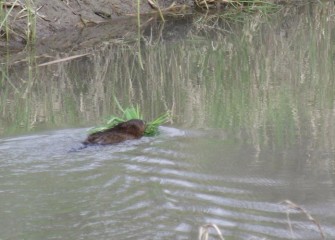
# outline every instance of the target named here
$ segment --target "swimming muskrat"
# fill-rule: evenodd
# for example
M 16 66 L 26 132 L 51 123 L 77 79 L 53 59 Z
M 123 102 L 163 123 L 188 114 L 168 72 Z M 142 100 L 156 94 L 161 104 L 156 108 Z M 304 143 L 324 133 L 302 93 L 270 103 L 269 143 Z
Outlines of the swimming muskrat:
M 107 145 L 108 144 L 114 144 L 133 139 L 137 139 L 141 138 L 144 134 L 144 132 L 146 127 L 145 122 L 139 119 L 133 119 L 128 121 L 124 122 L 118 124 L 112 128 L 99 132 L 94 133 L 89 135 L 85 141 L 83 143 L 84 145 L 95 144 Z

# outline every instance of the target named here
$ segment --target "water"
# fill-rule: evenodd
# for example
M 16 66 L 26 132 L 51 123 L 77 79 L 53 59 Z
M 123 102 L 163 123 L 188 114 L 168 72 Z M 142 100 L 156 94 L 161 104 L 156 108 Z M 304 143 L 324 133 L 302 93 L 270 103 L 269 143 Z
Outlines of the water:
M 213 25 L 196 22 L 183 39 L 164 41 L 158 45 L 146 43 L 141 50 L 143 69 L 138 59 L 138 47 L 113 44 L 105 44 L 92 50 L 92 54 L 79 59 L 38 68 L 28 68 L 33 60 L 17 67 L 10 65 L 0 97 L 0 209 L 0 239 L 197 239 L 199 227 L 208 224 L 216 224 L 227 239 L 322 239 L 318 227 L 301 211 L 289 208 L 283 201 L 289 200 L 297 204 L 319 222 L 326 239 L 335 239 L 335 162 L 334 95 L 334 31 L 333 7 L 325 9 L 317 5 L 307 5 L 297 8 L 291 8 L 273 16 L 273 20 L 258 18 L 247 19 L 244 23 L 229 23 L 229 32 L 202 32 Z M 123 104 L 139 104 L 146 118 L 151 119 L 168 110 L 172 111 L 174 121 L 160 128 L 161 135 L 111 146 L 91 147 L 73 152 L 85 138 L 87 127 L 100 123 L 107 116 L 118 111 L 113 95 Z
M 281 166 L 284 161 L 296 162 L 304 158 L 293 149 L 285 151 L 285 158 L 278 152 L 265 153 L 255 159 L 255 150 L 249 145 L 233 147 L 223 139 L 204 132 L 200 136 L 191 130 L 185 130 L 168 127 L 162 127 L 160 136 L 155 138 L 144 137 L 140 140 L 107 147 L 94 147 L 71 153 L 67 151 L 83 139 L 85 129 L 53 131 L 29 136 L 10 138 L 1 141 L 1 199 L 1 234 L 4 239 L 171 239 L 196 239 L 198 227 L 207 223 L 217 224 L 222 230 L 225 236 L 238 239 L 287 239 L 291 237 L 286 216 L 287 207 L 279 203 L 286 198 L 301 204 L 315 217 L 321 221 L 324 233 L 329 236 L 334 236 L 334 215 L 330 209 L 334 209 L 333 177 L 325 170 L 306 164 L 291 163 L 289 168 Z M 316 239 L 319 235 L 316 228 L 301 214 L 293 211 L 291 218 L 295 236 L 306 239 Z

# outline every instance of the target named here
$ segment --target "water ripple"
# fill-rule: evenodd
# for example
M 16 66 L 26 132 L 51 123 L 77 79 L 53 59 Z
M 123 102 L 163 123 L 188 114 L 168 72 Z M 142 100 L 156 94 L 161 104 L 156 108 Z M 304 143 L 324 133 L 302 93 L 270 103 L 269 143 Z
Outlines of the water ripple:
M 196 239 L 199 226 L 208 223 L 217 224 L 225 236 L 237 239 L 291 239 L 286 212 L 287 208 L 278 202 L 287 198 L 286 193 L 291 185 L 286 178 L 272 177 L 261 171 L 255 175 L 255 169 L 240 168 L 238 163 L 221 165 L 227 158 L 218 158 L 215 165 L 209 164 L 218 156 L 204 153 L 207 149 L 203 148 L 196 152 L 190 151 L 194 144 L 193 135 L 173 128 L 162 128 L 162 135 L 156 138 L 144 138 L 140 140 L 112 146 L 87 148 L 82 151 L 68 153 L 68 149 L 83 138 L 82 130 L 68 130 L 51 132 L 46 134 L 5 139 L 0 142 L 0 212 L 6 221 L 0 219 L 0 229 L 6 238 L 13 237 L 18 240 L 24 236 L 36 236 L 46 233 L 50 238 L 58 238 L 49 231 L 55 231 L 64 239 Z M 315 239 L 319 237 L 316 227 L 298 212 L 290 212 L 290 222 L 294 230 L 295 237 L 299 239 Z M 335 232 L 330 223 L 335 221 L 332 214 L 325 214 L 329 222 L 322 227 L 327 236 L 335 237 Z M 322 212 L 324 208 L 317 204 L 308 207 L 316 212 Z M 19 230 L 15 233 L 11 232 L 11 224 L 15 224 Z M 209 159 L 204 160 L 202 156 L 208 156 Z M 241 157 L 229 161 L 239 161 Z

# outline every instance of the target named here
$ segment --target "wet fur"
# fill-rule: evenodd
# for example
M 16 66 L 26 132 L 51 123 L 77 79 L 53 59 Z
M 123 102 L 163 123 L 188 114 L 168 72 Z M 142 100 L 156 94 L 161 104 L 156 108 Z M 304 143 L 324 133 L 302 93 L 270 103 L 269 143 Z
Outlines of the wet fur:
M 145 123 L 141 120 L 137 119 L 133 119 L 125 122 L 123 122 L 110 129 L 105 130 L 101 132 L 94 133 L 89 135 L 85 141 L 83 143 L 84 145 L 95 144 L 106 145 L 119 143 L 128 140 L 137 139 L 141 138 L 144 134 L 145 128 Z
M 115 144 L 123 142 L 127 140 L 138 139 L 142 137 L 144 133 L 146 126 L 144 121 L 137 119 L 133 119 L 128 121 L 120 123 L 112 128 L 100 132 L 94 133 L 89 135 L 83 143 L 82 141 L 82 146 L 78 148 L 73 148 L 68 152 L 76 152 L 86 148 L 93 145 L 104 145 Z

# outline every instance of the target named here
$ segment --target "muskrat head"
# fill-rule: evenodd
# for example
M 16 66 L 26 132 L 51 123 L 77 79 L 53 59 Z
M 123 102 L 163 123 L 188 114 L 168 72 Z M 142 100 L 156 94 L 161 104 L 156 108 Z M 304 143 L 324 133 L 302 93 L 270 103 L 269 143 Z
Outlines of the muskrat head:
M 146 125 L 144 121 L 139 119 L 133 119 L 122 123 L 117 126 L 120 130 L 124 131 L 128 134 L 130 134 L 137 138 L 143 137 L 146 126 Z

